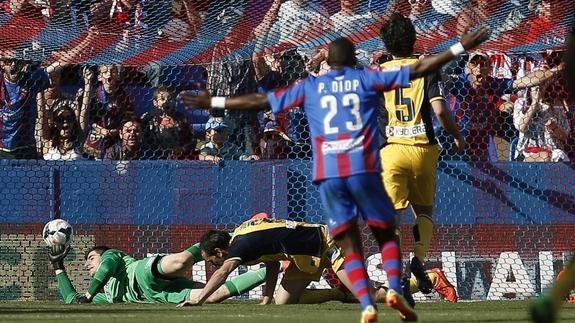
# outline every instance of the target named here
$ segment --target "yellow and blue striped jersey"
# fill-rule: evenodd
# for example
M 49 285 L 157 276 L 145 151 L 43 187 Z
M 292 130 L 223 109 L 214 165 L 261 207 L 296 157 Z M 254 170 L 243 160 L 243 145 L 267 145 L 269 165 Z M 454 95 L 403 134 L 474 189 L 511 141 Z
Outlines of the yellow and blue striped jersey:
M 263 262 L 270 262 L 284 260 L 294 261 L 297 267 L 304 272 L 313 272 L 317 271 L 322 262 L 327 245 L 327 226 L 318 224 L 311 224 L 287 220 L 265 219 L 252 219 L 241 224 L 233 233 L 226 261 L 237 260 L 246 265 L 252 265 Z M 301 260 L 306 260 L 304 264 Z
M 415 79 L 410 81 L 410 86 L 406 88 L 398 88 L 394 90 L 384 92 L 384 110 L 380 111 L 380 117 L 379 121 L 380 133 L 386 140 L 387 143 L 393 143 L 409 145 L 419 145 L 438 144 L 434 134 L 431 113 L 431 102 L 438 100 L 444 100 L 443 94 L 439 83 L 440 77 L 439 72 L 425 77 Z M 397 68 L 401 66 L 413 64 L 418 61 L 416 58 L 399 58 L 384 63 L 380 66 L 385 69 Z

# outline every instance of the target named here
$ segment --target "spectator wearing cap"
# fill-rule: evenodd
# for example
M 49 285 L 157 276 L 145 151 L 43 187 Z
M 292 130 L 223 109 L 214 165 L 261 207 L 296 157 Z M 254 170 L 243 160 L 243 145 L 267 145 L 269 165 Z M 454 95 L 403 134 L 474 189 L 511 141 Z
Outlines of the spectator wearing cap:
M 291 141 L 289 137 L 283 132 L 275 121 L 271 120 L 266 123 L 263 132 L 262 137 L 260 140 L 260 154 L 262 159 L 287 159 L 290 151 L 290 147 Z
M 455 104 L 459 106 L 456 111 L 456 120 L 462 128 L 462 133 L 469 145 L 466 154 L 468 159 L 474 161 L 486 161 L 490 159 L 489 150 L 489 144 L 493 137 L 498 134 L 502 135 L 509 141 L 514 132 L 508 133 L 510 129 L 500 126 L 504 124 L 512 125 L 512 116 L 506 111 L 499 110 L 508 106 L 503 98 L 505 94 L 509 94 L 518 89 L 538 85 L 558 72 L 558 68 L 546 71 L 537 71 L 528 74 L 519 79 L 514 80 L 509 78 L 495 78 L 489 75 L 491 68 L 488 55 L 480 52 L 470 54 L 467 64 L 468 72 L 453 76 L 447 81 L 446 88 L 455 100 Z
M 207 143 L 206 143 L 200 147 L 200 151 L 199 160 L 206 160 L 218 163 L 223 160 L 257 160 L 261 159 L 257 155 L 253 155 L 248 154 L 238 146 L 228 141 L 230 128 L 227 122 L 222 117 L 211 117 L 206 124 L 206 135 Z
M 254 71 L 251 61 L 246 59 L 237 49 L 235 45 L 251 41 L 249 34 L 232 31 L 238 20 L 242 18 L 243 9 L 238 2 L 232 1 L 217 7 L 212 6 L 214 10 L 208 10 L 205 20 L 211 23 L 209 31 L 219 40 L 204 53 L 209 62 L 206 66 L 207 73 L 206 88 L 211 95 L 228 97 L 242 95 L 256 91 Z M 250 155 L 256 151 L 258 135 L 257 131 L 258 125 L 257 111 L 239 110 L 232 110 L 228 111 L 212 111 L 212 115 L 218 117 L 225 117 L 228 125 L 228 140 Z

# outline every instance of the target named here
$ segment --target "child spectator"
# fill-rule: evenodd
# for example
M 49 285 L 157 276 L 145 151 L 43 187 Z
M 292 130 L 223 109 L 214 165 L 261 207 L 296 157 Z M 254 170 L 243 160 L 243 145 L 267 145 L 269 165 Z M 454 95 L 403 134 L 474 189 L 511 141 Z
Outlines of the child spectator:
M 144 132 L 144 143 L 147 156 L 153 159 L 190 159 L 193 155 L 196 142 L 192 134 L 190 126 L 184 113 L 175 110 L 175 101 L 172 93 L 166 87 L 160 87 L 155 90 L 153 100 L 154 110 L 142 116 Z
M 203 145 L 200 149 L 199 159 L 213 161 L 214 163 L 218 163 L 223 160 L 259 160 L 260 158 L 256 155 L 249 155 L 238 146 L 228 141 L 230 126 L 220 117 L 211 117 L 206 124 L 206 139 L 209 141 Z

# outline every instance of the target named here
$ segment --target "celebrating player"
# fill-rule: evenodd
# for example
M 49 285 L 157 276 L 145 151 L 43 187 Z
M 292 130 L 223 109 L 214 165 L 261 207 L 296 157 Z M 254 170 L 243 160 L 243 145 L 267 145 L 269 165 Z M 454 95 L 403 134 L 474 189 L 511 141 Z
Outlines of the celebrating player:
M 261 109 L 270 104 L 275 114 L 296 106 L 303 106 L 309 123 L 312 140 L 314 167 L 314 182 L 318 184 L 322 203 L 327 216 L 330 233 L 341 247 L 345 255 L 344 267 L 362 310 L 362 322 L 377 322 L 377 311 L 369 287 L 369 282 L 364 262 L 360 232 L 357 222 L 358 214 L 362 216 L 374 235 L 381 250 L 382 260 L 389 284 L 386 300 L 387 305 L 399 311 L 403 320 L 416 321 L 418 316 L 401 295 L 401 257 L 399 247 L 395 239 L 395 212 L 382 184 L 380 175 L 381 167 L 378 154 L 379 142 L 377 135 L 377 116 L 380 91 L 393 90 L 400 87 L 408 87 L 410 80 L 422 77 L 438 70 L 441 66 L 466 50 L 472 48 L 487 39 L 489 28 L 483 27 L 476 31 L 463 35 L 460 42 L 444 53 L 422 59 L 411 65 L 387 71 L 356 69 L 355 47 L 347 38 L 338 38 L 329 45 L 328 63 L 333 70 L 317 78 L 307 78 L 287 88 L 263 94 L 252 94 L 231 98 L 216 97 L 211 98 L 204 90 L 199 97 L 188 93 L 182 97 L 185 105 L 219 109 Z M 201 304 L 209 294 L 203 291 L 196 302 Z M 217 284 L 208 282 L 205 290 L 212 291 L 217 288 Z M 220 276 L 216 282 L 223 282 Z
M 85 294 L 77 293 L 70 281 L 65 270 L 63 262 L 71 247 L 63 248 L 59 245 L 49 250 L 49 257 L 55 271 L 58 282 L 58 287 L 66 303 L 179 303 L 188 299 L 194 299 L 204 285 L 183 277 L 183 273 L 195 263 L 202 260 L 199 244 L 195 244 L 180 253 L 164 255 L 159 255 L 137 260 L 122 251 L 103 246 L 97 246 L 87 250 L 85 267 L 92 279 Z M 206 301 L 212 303 L 219 302 L 233 296 L 239 295 L 263 283 L 265 276 L 265 268 L 245 273 L 235 277 L 228 281 L 220 288 Z
M 439 83 L 441 74 L 437 72 L 424 77 L 412 79 L 408 87 L 384 92 L 386 115 L 380 115 L 380 134 L 388 140 L 380 151 L 383 171 L 382 175 L 384 186 L 398 214 L 407 208 L 409 203 L 416 218 L 413 231 L 415 243 L 414 250 L 415 256 L 411 259 L 410 270 L 417 279 L 419 290 L 425 294 L 431 293 L 433 285 L 423 266 L 433 233 L 432 213 L 434 202 L 436 183 L 436 167 L 439 155 L 439 150 L 433 129 L 431 112 L 433 111 L 443 128 L 455 138 L 455 144 L 459 153 L 465 149 L 466 143 L 459 131 L 445 102 Z M 388 52 L 393 56 L 393 60 L 381 64 L 384 69 L 394 68 L 415 63 L 419 59 L 412 57 L 416 38 L 415 29 L 410 19 L 399 14 L 393 14 L 381 29 L 381 37 Z

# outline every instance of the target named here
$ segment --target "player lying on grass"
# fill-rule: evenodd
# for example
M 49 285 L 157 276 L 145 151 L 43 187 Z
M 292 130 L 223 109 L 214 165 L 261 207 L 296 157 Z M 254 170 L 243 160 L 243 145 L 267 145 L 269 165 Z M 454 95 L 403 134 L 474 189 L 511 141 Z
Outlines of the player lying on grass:
M 63 262 L 70 249 L 57 246 L 49 250 L 49 257 L 55 271 L 58 282 L 58 288 L 63 298 L 66 303 L 179 303 L 189 299 L 194 299 L 201 290 L 203 284 L 192 281 L 183 276 L 186 271 L 190 270 L 193 264 L 202 260 L 198 243 L 181 252 L 165 255 L 159 255 L 137 260 L 122 251 L 103 246 L 97 246 L 89 249 L 85 255 L 86 260 L 85 267 L 92 279 L 86 292 L 82 294 L 76 292 L 67 275 Z M 245 273 L 235 277 L 226 282 L 205 301 L 212 303 L 219 302 L 233 296 L 239 295 L 263 283 L 266 269 L 261 269 Z
M 231 237 L 228 233 L 221 231 L 211 231 L 205 234 L 200 243 L 201 252 L 204 259 L 208 262 L 220 267 L 212 276 L 200 294 L 180 305 L 200 305 L 206 302 L 220 287 L 231 273 L 240 265 L 251 265 L 261 263 L 265 263 L 267 269 L 266 274 L 266 282 L 262 304 L 271 304 L 274 297 L 276 304 L 311 303 L 319 303 L 331 300 L 350 300 L 350 296 L 341 289 L 337 288 L 329 289 L 311 290 L 305 289 L 311 281 L 319 281 L 324 269 L 330 266 L 345 286 L 351 291 L 351 285 L 342 266 L 344 260 L 339 249 L 335 244 L 333 240 L 328 237 L 327 226 L 319 224 L 312 224 L 287 220 L 263 219 L 251 219 L 241 224 L 233 233 Z M 288 260 L 289 264 L 285 271 L 278 290 L 274 296 L 274 291 L 280 269 L 281 260 Z M 379 300 L 385 299 L 385 289 L 378 289 L 375 296 Z
M 274 220 L 264 217 L 250 219 L 239 226 L 230 237 L 225 231 L 210 231 L 202 239 L 200 246 L 204 260 L 220 267 L 214 274 L 197 300 L 191 299 L 181 305 L 201 305 L 205 299 L 209 299 L 213 290 L 217 291 L 222 282 L 241 264 L 251 265 L 263 262 L 268 269 L 266 277 L 266 287 L 262 304 L 271 304 L 279 270 L 278 261 L 283 260 L 283 264 L 288 264 L 284 271 L 284 276 L 275 297 L 275 303 L 280 304 L 305 303 L 319 303 L 336 300 L 346 302 L 358 301 L 350 292 L 351 284 L 342 266 L 343 258 L 341 251 L 327 235 L 327 226 L 286 220 Z M 435 268 L 430 273 L 434 283 L 435 290 L 448 301 L 457 302 L 457 296 L 455 290 L 440 269 Z M 311 281 L 318 281 L 325 268 L 331 268 L 344 288 L 321 289 L 313 290 L 305 289 Z M 371 281 L 372 292 L 376 301 L 385 302 L 387 287 Z M 407 285 L 415 292 L 417 291 L 416 279 L 411 279 Z M 404 292 L 409 294 L 409 289 Z M 410 296 L 407 297 L 413 302 Z

